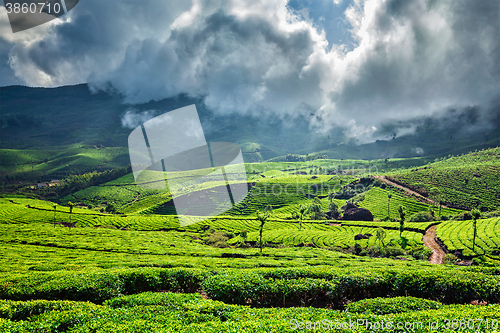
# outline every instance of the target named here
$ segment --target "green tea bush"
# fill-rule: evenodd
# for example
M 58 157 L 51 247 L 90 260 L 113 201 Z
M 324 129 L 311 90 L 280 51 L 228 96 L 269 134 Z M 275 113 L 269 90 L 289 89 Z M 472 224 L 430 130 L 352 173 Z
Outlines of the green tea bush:
M 420 260 L 428 260 L 432 253 L 432 250 L 424 246 L 414 246 L 407 252 L 414 258 Z
M 500 210 L 496 210 L 494 211 L 483 213 L 481 214 L 481 218 L 489 218 L 500 217 Z
M 496 276 L 482 273 L 453 270 L 424 270 L 386 269 L 376 270 L 366 269 L 357 271 L 333 269 L 329 267 L 303 269 L 293 268 L 286 269 L 268 268 L 242 270 L 236 269 L 214 270 L 216 271 L 182 268 L 163 269 L 159 268 L 145 268 L 110 271 L 104 273 L 100 271 L 81 273 L 67 272 L 41 273 L 9 277 L 0 279 L 0 298 L 16 300 L 41 299 L 55 299 L 90 301 L 99 304 L 109 299 L 124 295 L 147 291 L 171 291 L 192 292 L 203 290 L 210 298 L 233 304 L 250 304 L 254 306 L 310 305 L 323 306 L 327 304 L 338 307 L 346 300 L 356 300 L 384 296 L 400 296 L 405 295 L 438 300 L 445 303 L 462 303 L 480 299 L 494 303 L 500 301 L 500 282 Z
M 209 333 L 234 332 L 257 333 L 272 332 L 297 332 L 297 323 L 303 323 L 306 330 L 316 332 L 335 329 L 335 323 L 361 320 L 373 322 L 430 322 L 450 320 L 461 318 L 475 318 L 475 331 L 482 332 L 491 331 L 492 327 L 498 326 L 500 306 L 442 305 L 409 297 L 395 298 L 380 301 L 370 299 L 351 304 L 352 311 L 344 311 L 304 307 L 282 308 L 252 308 L 245 306 L 228 305 L 221 302 L 203 299 L 199 296 L 145 293 L 136 295 L 123 297 L 119 307 L 104 305 L 92 305 L 86 308 L 74 301 L 72 306 L 46 311 L 19 321 L 0 318 L 0 332 L 19 333 L 45 332 L 56 333 L 61 332 L 84 333 L 92 332 L 107 333 L 125 332 L 136 333 L 165 332 Z M 374 330 L 363 325 L 349 329 L 341 330 L 347 333 L 370 332 Z M 429 332 L 427 325 L 407 331 L 422 333 Z M 440 326 L 435 332 L 449 332 L 450 330 Z M 376 330 L 386 332 L 394 332 L 394 330 Z M 483 319 L 482 326 L 478 326 L 480 319 Z M 324 323 L 318 330 L 317 323 Z M 376 314 L 377 309 L 382 310 L 380 314 Z M 484 319 L 488 319 L 488 328 Z M 365 301 L 370 304 L 364 306 Z
M 415 213 L 409 217 L 408 222 L 430 222 L 434 220 L 434 218 L 430 212 L 428 211 L 423 211 Z
M 23 302 L 21 301 L 12 301 L 0 300 L 0 318 L 16 321 L 27 320 L 31 317 L 39 315 L 46 312 L 55 311 L 65 311 L 78 308 L 85 311 L 89 311 L 97 307 L 95 304 L 87 302 L 63 301 L 33 300 Z
M 206 244 L 211 245 L 215 247 L 218 247 L 223 248 L 228 247 L 227 241 L 232 238 L 234 238 L 234 234 L 230 232 L 218 231 L 213 231 L 207 238 L 205 242 Z
M 200 294 L 185 294 L 166 292 L 167 293 L 144 292 L 144 293 L 129 295 L 115 298 L 105 301 L 103 305 L 115 308 L 132 307 L 148 305 L 159 305 L 172 308 L 189 304 L 198 303 L 204 301 Z
M 359 255 L 366 255 L 372 257 L 393 257 L 405 255 L 407 254 L 405 250 L 400 247 L 395 246 L 391 246 L 381 247 L 378 245 L 376 245 L 371 247 L 364 249 L 360 251 Z
M 474 230 L 474 226 L 473 222 L 469 220 L 465 221 L 448 221 L 439 224 L 436 230 L 436 235 L 445 245 L 450 252 L 453 252 L 460 249 L 464 256 L 472 257 L 480 255 L 485 255 L 498 248 L 500 241 L 500 218 L 490 218 L 486 219 L 481 219 L 477 220 L 477 236 L 475 246 L 473 244 Z
M 351 303 L 347 305 L 345 310 L 352 313 L 367 314 L 374 314 L 381 315 L 395 313 L 399 313 L 434 309 L 438 309 L 443 305 L 438 302 L 420 298 L 412 297 L 396 297 L 392 298 L 380 298 L 366 299 Z

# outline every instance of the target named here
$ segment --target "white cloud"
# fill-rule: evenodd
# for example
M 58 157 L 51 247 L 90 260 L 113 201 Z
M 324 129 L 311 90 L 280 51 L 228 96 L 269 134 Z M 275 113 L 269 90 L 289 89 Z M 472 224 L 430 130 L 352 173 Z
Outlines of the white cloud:
M 121 119 L 121 123 L 124 128 L 134 129 L 141 125 L 147 121 L 154 118 L 157 114 L 156 110 L 149 110 L 141 112 L 133 108 L 128 108 Z
M 15 41 L 10 53 L 10 63 L 17 76 L 30 85 L 58 85 L 92 81 L 95 88 L 106 89 L 109 85 L 125 95 L 128 103 L 139 103 L 174 96 L 181 93 L 203 97 L 207 106 L 220 113 L 271 114 L 280 116 L 316 113 L 312 121 L 323 129 L 339 125 L 349 128 L 352 136 L 368 139 L 385 121 L 406 120 L 432 114 L 451 105 L 466 105 L 485 104 L 500 91 L 500 44 L 497 34 L 500 29 L 500 8 L 497 0 L 479 2 L 407 0 L 355 0 L 344 15 L 352 27 L 351 35 L 359 44 L 350 51 L 341 45 L 328 45 L 324 31 L 318 31 L 310 19 L 293 15 L 285 0 L 252 1 L 232 0 L 210 1 L 206 0 L 178 1 L 87 0 L 71 11 L 66 21 L 32 33 L 29 37 Z M 326 20 L 340 19 L 324 14 Z M 1 27 L 0 23 L 1 36 L 8 35 Z

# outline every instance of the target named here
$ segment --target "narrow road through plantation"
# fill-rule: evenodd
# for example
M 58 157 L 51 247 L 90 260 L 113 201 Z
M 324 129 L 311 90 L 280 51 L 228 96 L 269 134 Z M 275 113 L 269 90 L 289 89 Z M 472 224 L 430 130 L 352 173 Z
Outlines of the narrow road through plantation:
M 410 195 L 414 195 L 418 197 L 423 199 L 429 203 L 436 205 L 438 205 L 438 203 L 414 191 L 408 188 L 393 182 L 385 177 L 386 176 L 375 176 L 373 177 L 379 180 L 380 180 L 385 183 L 404 190 L 405 191 Z M 447 207 L 443 205 L 442 207 Z
M 436 235 L 436 230 L 437 226 L 435 225 L 427 229 L 427 230 L 423 237 L 423 242 L 425 246 L 429 248 L 433 252 L 428 261 L 432 264 L 443 264 L 444 262 L 445 253 L 443 250 L 436 241 L 435 239 Z

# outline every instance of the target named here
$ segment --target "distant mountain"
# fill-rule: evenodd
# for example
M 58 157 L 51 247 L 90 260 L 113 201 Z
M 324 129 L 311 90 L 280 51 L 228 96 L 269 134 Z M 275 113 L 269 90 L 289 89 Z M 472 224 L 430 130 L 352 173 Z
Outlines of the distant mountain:
M 372 159 L 429 155 L 439 156 L 465 152 L 479 148 L 495 147 L 500 145 L 500 120 L 487 130 L 469 131 L 467 126 L 474 125 L 474 116 L 461 111 L 446 118 L 420 120 L 414 135 L 391 138 L 389 128 L 386 132 L 388 139 L 360 145 L 346 138 L 341 129 L 334 129 L 330 133 L 319 135 L 309 125 L 309 119 L 302 117 L 286 120 L 267 117 L 255 117 L 236 114 L 221 116 L 205 108 L 201 100 L 184 96 L 138 105 L 125 105 L 121 96 L 102 92 L 92 94 L 86 84 L 53 88 L 36 88 L 13 86 L 0 88 L 0 165 L 11 165 L 35 162 L 40 170 L 56 170 L 52 167 L 43 167 L 41 162 L 48 163 L 57 155 L 59 159 L 64 159 L 68 169 L 60 172 L 70 172 L 72 163 L 83 155 L 77 149 L 106 149 L 113 147 L 115 153 L 105 157 L 90 157 L 82 163 L 86 165 L 85 171 L 97 166 L 110 167 L 128 164 L 127 139 L 134 125 L 123 117 L 127 114 L 135 121 L 143 119 L 145 111 L 151 117 L 191 104 L 196 104 L 208 142 L 225 141 L 239 144 L 244 154 L 245 161 L 250 162 L 272 159 L 285 160 L 287 154 L 301 154 L 316 153 L 333 158 Z M 5 167 L 0 169 L 0 175 L 12 173 L 15 168 Z M 16 155 L 5 149 L 13 149 L 20 152 Z M 125 119 L 130 128 L 122 126 Z M 29 156 L 20 153 L 31 151 Z M 45 151 L 46 155 L 34 152 Z M 71 154 L 63 154 L 71 149 Z
M 57 149 L 76 144 L 105 147 L 127 147 L 127 138 L 133 128 L 126 128 L 122 125 L 123 117 L 128 113 L 141 119 L 140 113 L 145 112 L 151 115 L 158 115 L 187 105 L 196 104 L 207 140 L 212 141 L 226 141 L 238 143 L 251 160 L 259 160 L 266 159 L 290 152 L 307 151 L 312 141 L 308 128 L 308 120 L 298 119 L 285 124 L 281 120 L 263 119 L 241 115 L 217 116 L 205 108 L 200 100 L 182 96 L 139 105 L 128 105 L 123 103 L 120 96 L 100 92 L 93 95 L 85 84 L 55 88 L 34 88 L 14 86 L 0 88 L 0 148 L 21 149 Z

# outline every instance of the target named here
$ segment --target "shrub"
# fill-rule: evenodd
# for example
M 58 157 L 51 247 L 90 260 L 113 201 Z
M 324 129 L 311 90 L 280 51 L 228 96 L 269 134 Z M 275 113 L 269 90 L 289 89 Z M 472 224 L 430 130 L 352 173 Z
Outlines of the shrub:
M 417 311 L 435 309 L 439 309 L 442 305 L 441 303 L 425 299 L 413 297 L 397 297 L 393 298 L 377 298 L 361 300 L 347 305 L 346 310 L 347 312 L 363 314 L 371 314 L 382 315 L 394 313 L 399 313 Z
M 463 220 L 463 221 L 467 220 L 471 220 L 472 218 L 469 211 L 468 213 L 467 211 L 456 215 L 455 216 L 453 219 L 459 221 Z
M 226 232 L 220 231 L 214 231 L 213 233 L 209 235 L 205 242 L 207 245 L 211 245 L 211 246 L 223 248 L 228 247 L 227 240 L 228 242 L 229 238 Z
M 415 246 L 417 247 L 413 247 L 409 250 L 409 254 L 414 258 L 420 260 L 428 260 L 428 259 L 432 253 L 432 250 L 431 250 L 424 246 Z
M 129 295 L 115 298 L 105 301 L 103 305 L 115 308 L 124 308 L 122 307 L 132 308 L 137 306 L 152 305 L 159 305 L 171 308 L 179 307 L 184 305 L 187 303 L 198 303 L 203 301 L 201 294 L 183 294 L 167 292 L 167 293 L 144 292 L 139 294 Z
M 54 311 L 65 311 L 78 308 L 88 311 L 98 307 L 94 304 L 86 302 L 64 301 L 33 300 L 23 302 L 21 301 L 8 301 L 0 300 L 0 317 L 16 321 L 27 320 L 31 317 L 47 312 Z
M 247 240 L 248 234 L 247 230 L 242 230 L 239 235 L 245 242 L 246 238 Z
M 359 255 L 361 254 L 363 250 L 362 246 L 358 243 L 356 242 L 354 246 L 350 247 L 347 251 L 349 253 L 356 254 L 354 255 Z
M 450 253 L 449 253 L 445 255 L 444 259 L 444 263 L 447 264 L 454 264 L 458 262 L 459 260 L 456 256 Z
M 434 220 L 434 218 L 430 212 L 428 211 L 420 211 L 410 216 L 409 220 L 407 221 L 412 222 L 430 222 Z
M 393 257 L 397 256 L 406 255 L 406 254 L 405 250 L 400 247 L 394 246 L 388 246 L 384 248 L 383 247 L 382 252 L 384 257 Z
M 392 257 L 399 256 L 407 254 L 405 250 L 400 247 L 394 245 L 385 247 L 380 247 L 379 245 L 375 245 L 364 249 L 358 249 L 360 253 L 356 253 L 356 247 L 349 249 L 349 252 L 355 254 L 363 256 L 376 257 Z
M 489 218 L 500 217 L 500 210 L 495 210 L 497 211 L 493 211 L 485 213 L 482 214 L 482 218 Z

